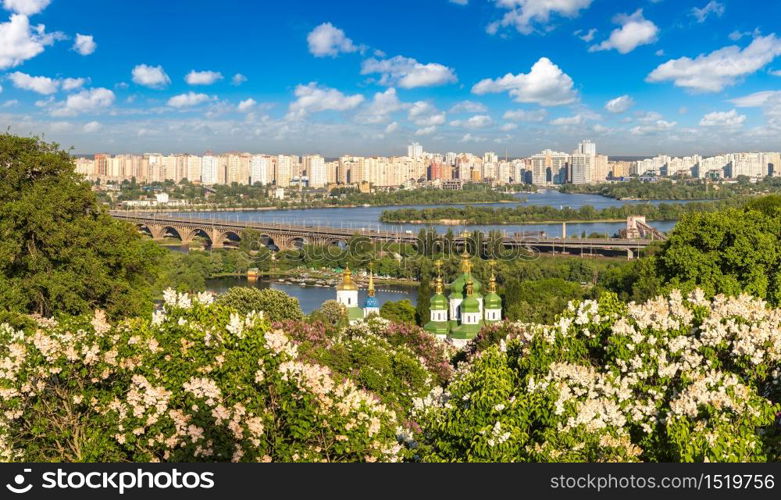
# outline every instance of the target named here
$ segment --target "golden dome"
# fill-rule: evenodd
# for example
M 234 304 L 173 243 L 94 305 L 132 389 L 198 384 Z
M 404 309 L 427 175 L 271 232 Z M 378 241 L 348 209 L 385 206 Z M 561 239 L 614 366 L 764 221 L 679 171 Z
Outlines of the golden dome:
M 337 285 L 336 289 L 342 291 L 349 291 L 358 290 L 357 286 L 352 280 L 352 274 L 348 266 L 343 272 L 342 278 L 342 282 L 338 285 Z

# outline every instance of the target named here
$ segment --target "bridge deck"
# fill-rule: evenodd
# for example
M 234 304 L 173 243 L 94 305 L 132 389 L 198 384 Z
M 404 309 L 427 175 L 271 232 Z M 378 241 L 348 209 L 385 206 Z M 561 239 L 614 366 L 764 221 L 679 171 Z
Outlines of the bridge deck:
M 356 235 L 365 236 L 373 240 L 406 243 L 416 243 L 417 235 L 413 233 L 368 229 L 346 229 L 327 226 L 297 225 L 250 221 L 234 222 L 219 219 L 203 218 L 177 217 L 153 214 L 149 215 L 127 213 L 112 211 L 111 215 L 115 218 L 138 224 L 168 225 L 213 228 L 238 232 L 248 228 L 261 232 L 271 232 L 284 234 L 295 237 L 318 236 L 332 238 L 340 238 L 346 240 Z M 560 247 L 568 249 L 598 249 L 615 250 L 628 249 L 632 250 L 644 248 L 652 242 L 646 239 L 604 238 L 559 238 L 524 235 L 522 236 L 506 236 L 502 239 L 507 246 L 538 246 L 556 248 Z M 460 243 L 464 242 L 464 237 L 458 236 L 453 241 Z

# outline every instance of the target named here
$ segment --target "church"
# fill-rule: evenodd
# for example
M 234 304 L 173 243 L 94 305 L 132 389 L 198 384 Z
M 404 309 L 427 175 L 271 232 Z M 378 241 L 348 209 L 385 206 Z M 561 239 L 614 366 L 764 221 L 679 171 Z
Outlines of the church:
M 496 292 L 496 280 L 493 270 L 493 262 L 491 266 L 491 275 L 487 290 L 484 295 L 482 285 L 472 274 L 472 265 L 470 255 L 465 251 L 461 256 L 460 273 L 454 281 L 449 285 L 449 297 L 444 296 L 444 285 L 441 273 L 441 261 L 436 261 L 437 275 L 434 281 L 435 292 L 430 301 L 430 321 L 423 327 L 441 339 L 449 338 L 457 346 L 462 346 L 477 335 L 483 325 L 499 322 L 502 316 L 502 306 L 501 299 Z
M 380 310 L 378 302 L 375 295 L 373 272 L 370 266 L 367 296 L 362 309 L 359 304 L 358 288 L 352 279 L 352 273 L 348 265 L 343 271 L 341 283 L 336 288 L 336 301 L 346 307 L 348 320 L 351 325 L 357 323 L 372 314 L 379 315 Z
M 435 292 L 430 301 L 430 320 L 423 328 L 443 340 L 450 339 L 455 345 L 460 347 L 476 336 L 482 326 L 502 321 L 502 302 L 496 291 L 496 281 L 492 261 L 490 279 L 487 289 L 483 294 L 483 284 L 473 276 L 471 258 L 467 251 L 461 255 L 460 274 L 449 286 L 449 296 L 445 297 L 445 289 L 441 271 L 442 261 L 436 261 L 437 276 L 434 281 Z M 352 273 L 348 266 L 344 269 L 341 282 L 336 287 L 336 301 L 345 306 L 350 324 L 356 324 L 372 314 L 379 315 L 380 307 L 375 295 L 373 272 L 370 266 L 368 282 L 367 296 L 362 308 L 359 302 L 358 288 L 352 278 Z

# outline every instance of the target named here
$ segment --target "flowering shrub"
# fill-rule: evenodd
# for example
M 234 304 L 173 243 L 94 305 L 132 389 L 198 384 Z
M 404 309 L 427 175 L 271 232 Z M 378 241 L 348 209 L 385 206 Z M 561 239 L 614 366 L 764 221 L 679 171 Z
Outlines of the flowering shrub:
M 402 323 L 394 323 L 378 317 L 369 319 L 362 327 L 353 327 L 347 330 L 347 336 L 354 336 L 362 331 L 368 331 L 385 339 L 394 346 L 404 346 L 412 350 L 420 360 L 436 378 L 436 383 L 443 383 L 449 379 L 453 371 L 450 359 L 454 355 L 454 350 L 451 345 L 439 341 L 433 336 L 418 326 Z
M 750 296 L 705 298 L 698 290 L 685 299 L 675 290 L 669 297 L 660 297 L 643 304 L 622 305 L 613 297 L 571 304 L 553 326 L 517 325 L 509 329 L 519 333 L 477 353 L 458 370 L 447 390 L 438 389 L 416 403 L 414 413 L 423 430 L 417 436 L 421 459 L 433 461 L 760 461 L 779 459 L 778 430 L 774 425 L 781 385 L 781 312 Z
M 0 460 L 53 461 L 397 461 L 402 450 L 396 437 L 398 425 L 396 414 L 346 378 L 334 379 L 327 368 L 301 361 L 297 345 L 283 331 L 271 329 L 261 314 L 239 315 L 226 307 L 211 303 L 211 295 L 183 296 L 169 290 L 165 294 L 165 307 L 150 320 L 134 319 L 110 326 L 100 311 L 91 319 L 39 320 L 37 327 L 17 331 L 5 325 L 0 330 Z

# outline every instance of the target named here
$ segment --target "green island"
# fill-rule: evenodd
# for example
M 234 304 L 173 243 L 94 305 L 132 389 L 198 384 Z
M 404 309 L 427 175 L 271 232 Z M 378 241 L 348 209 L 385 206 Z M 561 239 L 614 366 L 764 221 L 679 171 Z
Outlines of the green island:
M 745 197 L 733 197 L 720 200 L 683 203 L 635 204 L 597 209 L 588 205 L 579 208 L 539 206 L 488 207 L 482 206 L 415 208 L 407 208 L 384 210 L 379 220 L 388 223 L 441 224 L 470 225 L 496 225 L 538 223 L 590 221 L 595 222 L 608 222 L 625 220 L 629 215 L 640 215 L 649 220 L 679 220 L 684 214 L 714 211 L 743 204 Z
M 741 196 L 768 194 L 781 192 L 781 177 L 769 177 L 753 184 L 746 176 L 741 176 L 735 181 L 694 180 L 690 179 L 674 181 L 667 179 L 658 179 L 651 182 L 634 179 L 628 181 L 594 184 L 563 184 L 558 188 L 562 193 L 573 194 L 596 194 L 615 199 L 624 200 L 706 200 L 725 199 Z
M 731 204 L 683 213 L 667 241 L 654 243 L 642 258 L 633 260 L 496 254 L 491 246 L 497 234 L 473 234 L 461 256 L 445 250 L 448 237 L 422 230 L 417 244 L 391 247 L 351 240 L 344 252 L 331 256 L 314 246 L 275 255 L 253 244 L 257 235 L 246 233 L 239 248 L 208 252 L 175 253 L 140 235 L 136 228 L 112 217 L 75 170 L 71 156 L 53 143 L 0 133 L 0 451 L 4 462 L 717 462 L 777 462 L 781 460 L 781 387 L 778 373 L 781 339 L 781 195 L 733 199 Z M 278 290 L 236 287 L 217 297 L 204 291 L 203 276 L 255 266 L 268 273 L 301 267 L 369 267 L 377 273 L 415 277 L 421 301 L 386 302 L 377 313 L 351 322 L 345 305 L 330 299 L 310 314 L 303 313 L 297 300 Z M 467 273 L 466 300 L 473 299 L 473 280 L 486 283 L 502 303 L 502 319 L 485 325 L 462 347 L 440 340 L 421 327 L 442 302 L 442 281 L 454 286 Z M 341 290 L 358 291 L 345 269 Z

